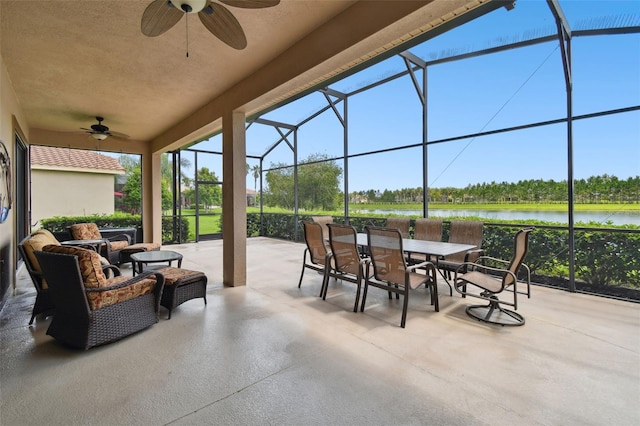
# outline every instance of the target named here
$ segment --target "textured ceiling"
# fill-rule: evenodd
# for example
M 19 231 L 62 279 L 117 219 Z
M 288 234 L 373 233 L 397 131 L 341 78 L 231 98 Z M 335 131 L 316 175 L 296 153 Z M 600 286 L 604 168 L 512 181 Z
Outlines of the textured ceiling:
M 191 130 L 209 131 L 205 122 L 191 123 L 194 112 L 202 112 L 215 99 L 238 102 L 232 107 L 251 114 L 297 93 L 369 58 L 438 24 L 485 2 L 481 0 L 449 0 L 394 2 L 323 0 L 282 0 L 278 6 L 265 9 L 244 9 L 228 6 L 244 29 L 248 40 L 247 49 L 236 50 L 224 44 L 207 31 L 194 14 L 188 17 L 189 58 L 186 57 L 187 21 L 184 16 L 170 31 L 152 39 L 141 34 L 140 19 L 150 0 L 139 1 L 73 0 L 22 1 L 0 0 L 2 58 L 31 134 L 46 130 L 84 136 L 79 128 L 95 124 L 95 115 L 105 117 L 104 124 L 136 141 L 151 141 L 157 138 L 178 139 L 187 135 L 174 130 L 186 122 Z M 397 6 L 399 20 L 388 26 L 380 16 L 390 5 Z M 254 81 L 243 91 L 243 83 L 264 75 L 264 88 Z M 377 31 L 373 35 L 361 35 L 358 31 L 368 25 Z M 276 82 L 277 76 L 285 73 L 292 70 L 283 82 Z M 339 43 L 351 42 L 351 37 L 355 43 L 345 47 Z

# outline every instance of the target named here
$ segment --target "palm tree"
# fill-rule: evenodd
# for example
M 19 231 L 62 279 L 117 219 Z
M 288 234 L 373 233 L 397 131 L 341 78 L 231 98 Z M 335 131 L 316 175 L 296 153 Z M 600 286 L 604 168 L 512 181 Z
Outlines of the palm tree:
M 254 189 L 257 193 L 257 181 L 258 179 L 261 175 L 261 171 L 260 166 L 256 164 L 252 167 L 251 168 L 252 175 L 254 179 Z

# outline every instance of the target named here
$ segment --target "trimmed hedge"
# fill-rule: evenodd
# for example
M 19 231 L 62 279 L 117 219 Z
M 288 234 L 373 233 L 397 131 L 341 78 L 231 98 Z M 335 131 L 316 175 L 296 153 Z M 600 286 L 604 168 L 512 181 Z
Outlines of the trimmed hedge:
M 140 215 L 134 215 L 123 213 L 117 213 L 113 215 L 97 215 L 81 216 L 55 217 L 41 220 L 42 228 L 46 229 L 55 234 L 66 233 L 68 226 L 76 223 L 95 222 L 99 228 L 136 228 L 138 231 L 138 241 L 142 241 L 142 223 Z M 162 222 L 162 244 L 179 243 L 188 241 L 189 231 L 189 224 L 186 218 L 181 218 L 179 232 L 174 236 L 172 219 L 168 217 L 163 217 Z M 183 235 L 182 241 L 178 236 Z
M 610 229 L 592 228 L 579 228 L 575 230 L 575 266 L 576 290 L 640 301 L 640 230 L 621 227 L 615 228 Z M 520 229 L 526 226 L 537 226 L 529 238 L 529 249 L 525 262 L 531 269 L 535 282 L 556 287 L 568 288 L 569 265 L 568 250 L 568 230 L 566 226 L 556 226 L 528 221 L 524 224 L 515 221 L 494 223 L 484 220 L 485 224 L 484 231 L 483 248 L 488 256 L 509 260 L 512 256 L 514 235 Z M 303 242 L 303 234 L 293 214 L 267 213 L 263 214 L 263 230 L 260 234 L 260 213 L 247 213 L 248 235 L 253 236 L 259 235 Z M 385 226 L 386 218 L 351 217 L 350 222 L 359 232 L 363 232 L 366 225 Z M 443 241 L 447 241 L 450 227 L 448 220 L 444 222 Z M 297 219 L 304 220 L 311 219 L 311 215 L 300 214 Z M 343 216 L 336 216 L 333 220 L 337 223 L 344 223 Z

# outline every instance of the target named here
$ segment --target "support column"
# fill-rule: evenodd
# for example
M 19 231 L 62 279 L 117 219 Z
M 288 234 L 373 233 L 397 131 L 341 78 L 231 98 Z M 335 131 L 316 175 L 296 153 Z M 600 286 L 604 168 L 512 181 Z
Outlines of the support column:
M 224 114 L 223 119 L 223 186 L 222 190 L 223 202 L 223 223 L 222 227 L 223 239 L 223 285 L 228 286 L 241 286 L 246 285 L 246 174 L 245 115 L 242 113 L 229 111 Z
M 162 242 L 162 206 L 161 202 L 162 198 L 161 189 L 161 153 L 153 153 L 149 152 L 141 156 L 142 173 L 142 223 L 144 234 L 144 242 Z

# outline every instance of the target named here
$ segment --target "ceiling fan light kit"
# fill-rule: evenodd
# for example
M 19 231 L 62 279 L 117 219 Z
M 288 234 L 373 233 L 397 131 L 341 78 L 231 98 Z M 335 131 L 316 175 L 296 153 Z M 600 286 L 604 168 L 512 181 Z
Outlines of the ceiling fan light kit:
M 172 0 L 168 2 L 180 10 L 181 10 L 185 13 L 197 13 L 201 11 L 207 5 L 207 0 Z
M 95 139 L 99 141 L 105 140 L 108 136 L 107 134 L 103 133 L 92 133 L 91 136 Z

